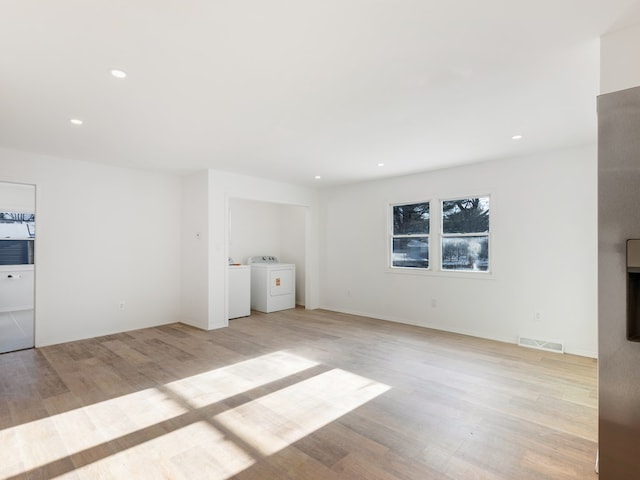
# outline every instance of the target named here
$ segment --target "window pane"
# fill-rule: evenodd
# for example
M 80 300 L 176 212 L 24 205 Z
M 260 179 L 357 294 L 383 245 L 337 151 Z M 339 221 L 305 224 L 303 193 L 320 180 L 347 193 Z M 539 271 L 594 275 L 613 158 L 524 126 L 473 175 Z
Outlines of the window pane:
M 425 234 L 429 234 L 429 202 L 404 205 L 398 205 L 393 207 L 393 235 Z
M 478 237 L 446 237 L 442 239 L 442 270 L 448 270 L 487 271 L 489 266 L 489 240 L 487 236 L 480 236 Z
M 470 198 L 445 201 L 442 202 L 442 230 L 444 234 L 467 233 L 481 233 L 489 231 L 489 197 L 478 197 L 476 198 Z
M 429 250 L 428 237 L 420 237 L 418 238 L 393 238 L 392 253 L 392 266 L 398 267 L 429 268 Z

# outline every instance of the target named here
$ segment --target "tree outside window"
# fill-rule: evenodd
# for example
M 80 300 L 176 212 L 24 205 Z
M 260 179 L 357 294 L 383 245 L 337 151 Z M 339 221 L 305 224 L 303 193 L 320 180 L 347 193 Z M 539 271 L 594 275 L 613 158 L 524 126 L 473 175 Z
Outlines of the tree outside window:
M 475 271 L 489 271 L 489 197 L 474 197 L 442 201 L 442 270 Z
M 393 225 L 391 239 L 391 267 L 397 267 L 429 269 L 429 261 L 430 206 L 429 202 L 415 203 L 392 206 L 392 221 Z

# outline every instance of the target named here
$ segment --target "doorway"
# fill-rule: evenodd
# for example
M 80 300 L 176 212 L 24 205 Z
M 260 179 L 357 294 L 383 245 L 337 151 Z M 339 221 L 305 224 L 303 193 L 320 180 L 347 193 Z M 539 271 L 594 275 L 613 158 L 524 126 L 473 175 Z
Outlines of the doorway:
M 0 353 L 35 347 L 34 326 L 35 242 L 35 185 L 0 182 Z
M 246 264 L 250 257 L 264 255 L 275 256 L 281 263 L 292 264 L 296 265 L 295 282 L 295 305 L 305 306 L 306 302 L 306 225 L 308 208 L 304 206 L 238 198 L 230 198 L 229 203 L 228 254 L 231 263 Z

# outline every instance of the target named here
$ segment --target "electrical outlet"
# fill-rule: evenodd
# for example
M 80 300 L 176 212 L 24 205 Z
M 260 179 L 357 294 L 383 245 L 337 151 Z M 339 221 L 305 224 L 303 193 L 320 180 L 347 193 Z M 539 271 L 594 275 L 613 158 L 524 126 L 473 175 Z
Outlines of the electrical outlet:
M 437 308 L 437 299 L 433 298 L 431 300 L 431 307 L 433 308 Z
M 119 309 L 122 310 L 125 308 L 125 301 L 121 300 L 118 304 Z

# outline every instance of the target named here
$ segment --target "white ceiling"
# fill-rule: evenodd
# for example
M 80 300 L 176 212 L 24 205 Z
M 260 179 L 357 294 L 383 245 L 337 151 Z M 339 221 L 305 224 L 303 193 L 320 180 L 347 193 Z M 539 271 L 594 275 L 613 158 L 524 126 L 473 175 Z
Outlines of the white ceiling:
M 595 142 L 599 65 L 598 36 L 638 17 L 637 0 L 215 0 L 0 0 L 0 146 L 56 156 L 182 174 L 200 169 L 213 168 L 315 186 L 358 181 Z M 129 77 L 119 81 L 108 74 L 113 67 L 125 70 Z M 85 121 L 80 127 L 68 123 L 74 116 Z M 525 136 L 520 142 L 510 139 L 517 132 Z

